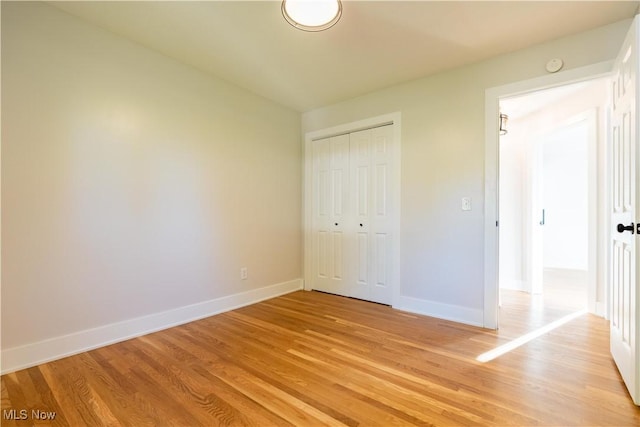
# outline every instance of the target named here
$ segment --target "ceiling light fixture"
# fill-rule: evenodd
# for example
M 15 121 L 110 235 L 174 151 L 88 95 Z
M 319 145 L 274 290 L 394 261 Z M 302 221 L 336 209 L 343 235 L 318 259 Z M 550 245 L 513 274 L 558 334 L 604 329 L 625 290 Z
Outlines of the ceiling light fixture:
M 342 5 L 340 0 L 283 0 L 281 10 L 286 21 L 294 27 L 304 31 L 316 32 L 325 30 L 331 27 L 337 23 L 341 17 L 342 13 Z

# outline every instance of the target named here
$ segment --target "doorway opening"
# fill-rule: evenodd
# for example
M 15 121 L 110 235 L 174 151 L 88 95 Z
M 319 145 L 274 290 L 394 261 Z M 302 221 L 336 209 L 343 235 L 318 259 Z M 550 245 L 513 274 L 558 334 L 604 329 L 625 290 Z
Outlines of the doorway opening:
M 601 302 L 606 291 L 598 286 L 603 268 L 598 268 L 598 240 L 604 213 L 598 200 L 603 200 L 605 188 L 600 181 L 605 156 L 598 155 L 605 150 L 606 128 L 607 79 L 601 78 L 499 99 L 500 113 L 508 115 L 507 133 L 499 138 L 499 203 L 500 220 L 498 277 L 501 327 L 522 315 L 539 319 L 540 325 L 577 311 L 586 310 L 603 316 Z

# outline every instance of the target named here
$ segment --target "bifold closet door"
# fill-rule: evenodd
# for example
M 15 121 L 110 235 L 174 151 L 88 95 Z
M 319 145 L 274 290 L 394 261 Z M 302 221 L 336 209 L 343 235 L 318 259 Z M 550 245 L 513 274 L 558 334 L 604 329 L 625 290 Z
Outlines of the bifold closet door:
M 390 179 L 393 155 L 392 148 L 393 127 L 389 125 L 324 139 L 313 142 L 313 222 L 312 231 L 313 289 L 387 304 L 391 304 L 392 290 L 389 282 L 393 257 L 392 214 L 394 210 Z
M 342 135 L 313 142 L 313 232 L 312 236 L 313 258 L 313 289 L 343 295 L 349 296 L 346 290 L 347 284 L 345 277 L 346 247 L 345 227 L 346 213 L 348 206 L 349 176 L 349 135 Z
M 350 173 L 351 177 L 350 196 L 350 212 L 353 212 L 354 236 L 348 265 L 352 268 L 353 284 L 350 296 L 380 303 L 391 304 L 392 293 L 389 280 L 392 265 L 392 237 L 391 203 L 393 199 L 390 179 L 392 163 L 392 125 L 350 133 Z

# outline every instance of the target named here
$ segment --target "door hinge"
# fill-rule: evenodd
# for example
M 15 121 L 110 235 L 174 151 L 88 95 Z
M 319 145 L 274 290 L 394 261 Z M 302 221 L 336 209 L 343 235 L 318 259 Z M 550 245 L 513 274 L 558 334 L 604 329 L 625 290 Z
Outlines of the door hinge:
M 499 227 L 499 221 L 496 221 L 496 227 Z

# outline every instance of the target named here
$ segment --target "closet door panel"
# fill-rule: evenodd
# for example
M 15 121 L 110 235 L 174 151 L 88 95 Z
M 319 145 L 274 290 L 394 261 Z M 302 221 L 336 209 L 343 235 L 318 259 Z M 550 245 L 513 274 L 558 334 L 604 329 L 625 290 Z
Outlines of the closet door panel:
M 330 143 L 331 195 L 331 213 L 330 226 L 332 230 L 331 265 L 331 287 L 329 292 L 344 295 L 344 289 L 351 280 L 347 266 L 348 255 L 349 251 L 348 246 L 347 223 L 349 216 L 349 135 L 342 135 L 330 138 Z
M 372 188 L 370 226 L 374 235 L 371 249 L 373 258 L 371 276 L 370 300 L 383 303 L 390 303 L 392 298 L 392 290 L 390 284 L 390 276 L 393 265 L 393 244 L 396 237 L 392 235 L 393 227 L 393 214 L 397 207 L 393 204 L 394 198 L 391 180 L 393 165 L 393 152 L 392 147 L 393 129 L 392 125 L 371 129 L 371 150 Z
M 330 167 L 331 156 L 330 153 L 330 142 L 328 138 L 324 140 L 315 141 L 313 145 L 313 196 L 312 200 L 313 218 L 312 243 L 313 249 L 313 276 L 314 288 L 322 290 L 328 289 L 330 285 L 331 268 L 330 267 L 330 240 L 331 236 L 330 219 L 331 172 Z
M 371 204 L 371 130 L 364 130 L 350 134 L 350 151 L 351 155 L 350 164 L 352 179 L 352 202 L 354 215 L 350 222 L 356 238 L 355 252 L 351 259 L 356 277 L 355 283 L 350 290 L 350 296 L 362 299 L 369 300 L 371 281 L 371 267 L 372 261 L 370 228 Z
M 314 192 L 313 199 L 313 217 L 312 244 L 314 249 L 313 264 L 313 288 L 319 290 L 332 293 L 342 294 L 345 281 L 345 243 L 344 222 L 347 212 L 349 176 L 349 143 L 348 134 L 339 137 L 327 138 L 313 142 L 313 186 Z

